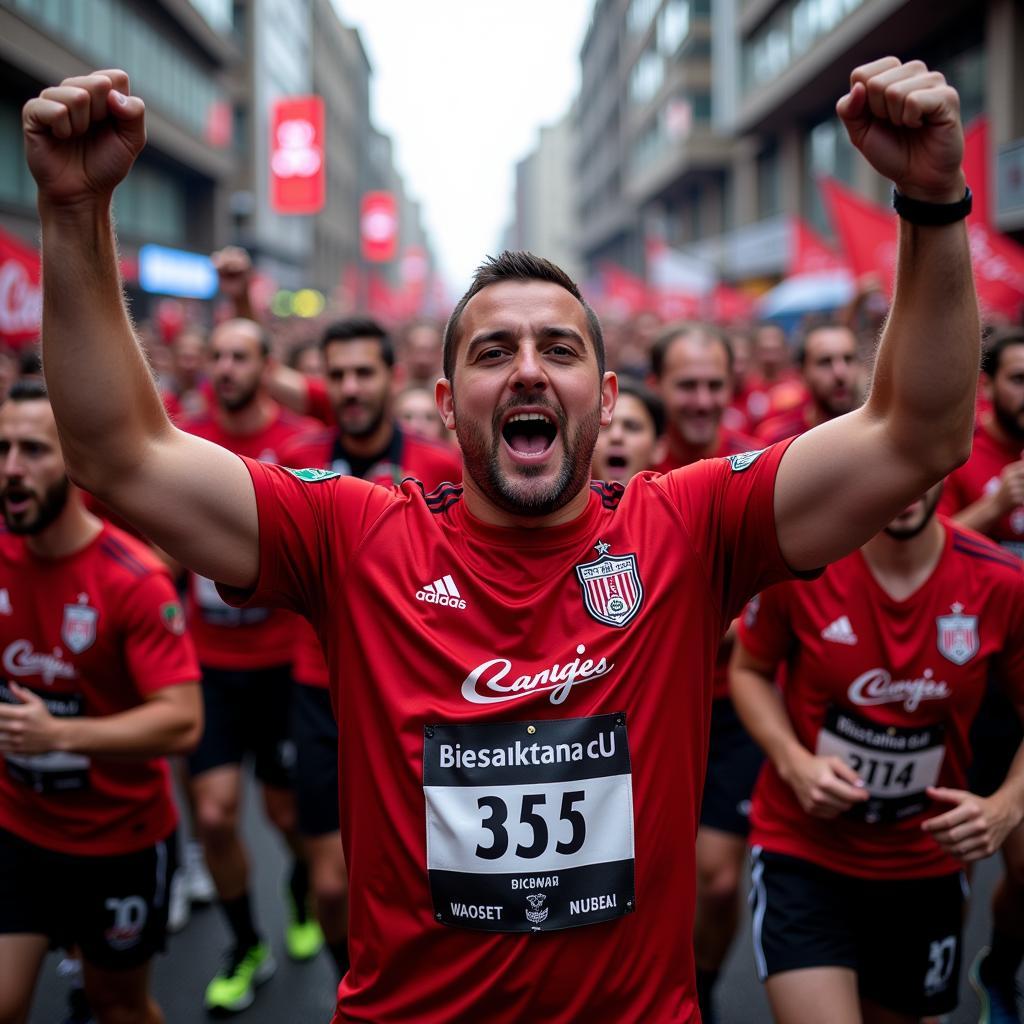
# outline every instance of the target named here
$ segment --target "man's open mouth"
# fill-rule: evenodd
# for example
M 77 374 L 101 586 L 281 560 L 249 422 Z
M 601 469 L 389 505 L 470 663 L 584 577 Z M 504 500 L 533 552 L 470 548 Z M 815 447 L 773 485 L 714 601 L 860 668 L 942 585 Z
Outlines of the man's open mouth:
M 518 412 L 509 417 L 501 429 L 502 436 L 510 449 L 520 455 L 529 456 L 541 455 L 547 451 L 555 440 L 558 430 L 556 425 L 550 417 L 540 412 Z
M 627 467 L 627 460 L 625 456 L 618 454 L 609 454 L 606 459 L 608 467 L 614 469 L 623 469 Z

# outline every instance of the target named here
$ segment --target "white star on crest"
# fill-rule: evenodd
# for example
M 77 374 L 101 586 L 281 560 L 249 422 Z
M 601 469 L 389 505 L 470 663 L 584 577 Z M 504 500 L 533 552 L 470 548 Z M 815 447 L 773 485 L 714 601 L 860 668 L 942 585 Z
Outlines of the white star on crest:
M 960 615 L 964 608 L 964 605 L 958 602 L 954 602 L 951 606 L 951 610 L 954 615 Z
M 600 556 L 607 554 L 610 548 L 610 544 L 599 540 L 594 549 L 598 554 Z

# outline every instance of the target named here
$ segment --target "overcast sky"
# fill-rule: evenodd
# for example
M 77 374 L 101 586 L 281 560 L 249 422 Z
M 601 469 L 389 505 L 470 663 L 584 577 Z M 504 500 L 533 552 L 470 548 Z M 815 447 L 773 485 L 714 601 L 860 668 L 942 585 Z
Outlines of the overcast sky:
M 425 222 L 451 288 L 461 292 L 482 256 L 495 252 L 511 213 L 515 162 L 533 148 L 539 126 L 558 120 L 569 108 L 578 86 L 580 49 L 593 0 L 375 0 L 333 0 L 343 22 L 358 28 L 372 65 L 371 113 L 377 127 L 393 136 L 397 165 L 411 194 L 423 203 Z

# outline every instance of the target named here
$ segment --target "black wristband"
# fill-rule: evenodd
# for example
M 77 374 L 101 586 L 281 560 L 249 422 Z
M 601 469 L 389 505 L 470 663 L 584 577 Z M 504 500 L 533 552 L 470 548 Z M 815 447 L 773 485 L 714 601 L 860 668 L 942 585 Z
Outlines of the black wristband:
M 964 219 L 972 212 L 973 196 L 970 188 L 966 187 L 964 197 L 956 202 L 943 204 L 914 199 L 902 194 L 894 187 L 892 197 L 892 207 L 901 218 L 913 224 L 921 226 L 945 226 Z

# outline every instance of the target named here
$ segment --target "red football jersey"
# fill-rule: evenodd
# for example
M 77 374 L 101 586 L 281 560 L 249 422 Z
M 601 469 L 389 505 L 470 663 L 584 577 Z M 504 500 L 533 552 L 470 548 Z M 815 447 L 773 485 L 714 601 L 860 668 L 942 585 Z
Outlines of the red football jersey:
M 462 469 L 461 458 L 456 449 L 422 439 L 404 432 L 396 426 L 388 459 L 371 468 L 362 478 L 377 485 L 392 486 L 407 478 L 418 480 L 428 492 L 446 482 L 460 482 Z M 338 435 L 336 430 L 319 430 L 314 433 L 299 435 L 282 451 L 282 463 L 289 466 L 323 468 L 347 475 L 349 467 L 339 465 L 333 457 Z M 310 625 L 303 621 L 297 627 L 292 674 L 295 682 L 325 688 L 329 685 L 328 669 L 317 635 Z
M 794 793 L 768 761 L 762 770 L 753 797 L 750 842 L 770 851 L 796 856 L 846 874 L 872 878 L 907 878 L 947 874 L 963 867 L 920 828 L 921 821 L 951 808 L 928 800 L 924 791 L 929 784 L 964 789 L 970 757 L 969 732 L 994 667 L 1019 704 L 1024 702 L 1024 567 L 986 538 L 942 519 L 947 536 L 943 555 L 929 579 L 907 600 L 896 601 L 878 584 L 859 551 L 828 567 L 820 580 L 783 585 L 762 593 L 741 620 L 740 640 L 756 659 L 787 666 L 782 698 L 799 741 L 811 751 L 842 756 L 865 780 L 871 799 L 837 819 L 825 820 L 805 814 Z
M 31 689 L 59 716 L 107 716 L 138 706 L 145 696 L 171 685 L 196 682 L 200 676 L 193 645 L 184 629 L 184 616 L 166 568 L 146 546 L 106 523 L 97 537 L 82 550 L 64 558 L 44 559 L 34 556 L 20 537 L 0 532 L 0 702 L 17 703 L 9 682 Z M 133 852 L 162 840 L 174 829 L 177 819 L 164 758 L 97 758 L 53 751 L 43 755 L 0 757 L 0 826 L 37 845 L 63 853 L 102 856 Z
M 189 623 L 201 664 L 209 667 L 230 670 L 258 669 L 288 664 L 292 661 L 295 631 L 299 625 L 294 616 L 280 609 L 258 608 L 236 609 L 222 601 L 213 581 L 190 572 L 186 605 Z M 279 465 L 283 449 L 297 436 L 320 428 L 316 421 L 278 407 L 272 420 L 264 429 L 252 434 L 240 435 L 226 432 L 214 415 L 182 423 L 182 429 L 219 445 L 237 454 Z
M 971 456 L 968 461 L 953 472 L 946 479 L 939 507 L 942 512 L 952 516 L 1000 487 L 1000 473 L 1005 466 L 1024 457 L 1021 445 L 1006 445 L 996 439 L 983 424 L 978 424 L 975 429 Z M 988 535 L 1024 560 L 1024 505 L 1015 508 L 995 523 Z
M 306 415 L 330 427 L 334 427 L 336 423 L 336 416 L 328 394 L 326 383 L 322 378 L 312 377 L 306 377 Z
M 720 430 L 720 443 L 713 457 L 721 458 L 753 451 L 764 447 L 763 443 L 749 436 L 723 426 Z M 713 696 L 715 700 L 729 697 L 728 666 L 731 653 L 731 643 L 722 643 L 716 659 L 713 683 Z M 667 472 L 680 467 L 684 464 L 679 462 L 669 453 L 660 465 L 656 468 L 658 472 Z
M 752 593 L 790 575 L 777 544 L 772 500 L 782 446 L 746 457 L 703 461 L 668 475 L 640 474 L 626 486 L 593 484 L 585 512 L 572 522 L 543 530 L 491 527 L 467 513 L 460 486 L 442 487 L 427 497 L 416 483 L 390 489 L 323 471 L 289 471 L 249 461 L 260 516 L 260 576 L 251 601 L 279 600 L 312 619 L 326 652 L 338 721 L 341 830 L 350 876 L 350 970 L 341 984 L 336 1021 L 452 1021 L 698 1020 L 692 950 L 695 839 L 706 758 L 713 665 L 722 631 Z

